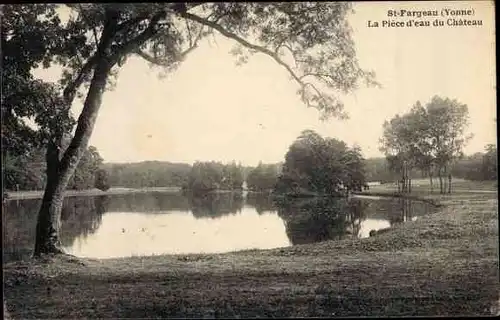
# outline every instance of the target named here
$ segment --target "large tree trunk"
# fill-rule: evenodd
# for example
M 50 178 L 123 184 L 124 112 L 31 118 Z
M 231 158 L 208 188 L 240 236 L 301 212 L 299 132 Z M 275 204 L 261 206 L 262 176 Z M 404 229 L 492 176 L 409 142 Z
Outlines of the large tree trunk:
M 83 109 L 79 117 L 75 134 L 69 146 L 65 152 L 61 160 L 59 160 L 59 151 L 55 145 L 49 145 L 47 149 L 47 182 L 44 193 L 42 204 L 39 211 L 36 232 L 36 238 L 34 252 L 35 257 L 44 254 L 53 254 L 62 253 L 61 245 L 59 237 L 61 222 L 61 215 L 64 196 L 64 192 L 68 184 L 70 179 L 74 173 L 80 159 L 86 149 L 96 121 L 97 116 L 109 71 L 111 67 L 106 61 L 101 61 L 96 67 L 86 98 Z
M 62 252 L 59 239 L 60 221 L 60 213 L 62 208 L 63 196 L 62 191 L 59 187 L 60 183 L 57 182 L 58 176 L 59 152 L 60 153 L 59 147 L 61 142 L 61 137 L 56 137 L 47 145 L 46 155 L 47 171 L 46 169 L 47 179 L 44 195 L 40 209 L 36 228 L 35 255 L 42 253 L 58 253 Z

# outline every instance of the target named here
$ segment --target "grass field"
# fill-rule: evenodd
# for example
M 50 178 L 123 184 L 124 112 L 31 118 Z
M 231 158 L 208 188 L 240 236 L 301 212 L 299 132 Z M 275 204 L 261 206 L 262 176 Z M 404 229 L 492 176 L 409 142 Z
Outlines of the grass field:
M 79 260 L 63 257 L 4 265 L 6 306 L 12 318 L 151 318 L 174 317 L 237 317 L 370 316 L 491 315 L 499 312 L 498 228 L 497 193 L 483 184 L 481 189 L 463 182 L 463 186 L 451 195 L 429 194 L 424 186 L 415 188 L 415 194 L 445 204 L 439 212 L 398 226 L 378 236 L 359 240 L 332 241 L 270 250 L 255 250 L 213 255 L 172 255 L 100 260 Z M 371 191 L 382 193 L 394 192 L 388 186 L 381 186 Z
M 461 192 L 465 192 L 472 191 L 477 193 L 478 191 L 489 192 L 497 192 L 497 181 L 470 181 L 462 179 L 457 178 L 453 178 L 452 183 L 452 193 Z M 430 183 L 429 179 L 412 179 L 412 192 L 429 194 L 431 190 L 430 187 Z M 369 191 L 381 191 L 383 190 L 388 191 L 390 190 L 397 191 L 397 185 L 389 183 L 387 184 L 371 186 Z M 436 178 L 433 181 L 433 186 L 434 193 L 439 193 L 439 182 Z

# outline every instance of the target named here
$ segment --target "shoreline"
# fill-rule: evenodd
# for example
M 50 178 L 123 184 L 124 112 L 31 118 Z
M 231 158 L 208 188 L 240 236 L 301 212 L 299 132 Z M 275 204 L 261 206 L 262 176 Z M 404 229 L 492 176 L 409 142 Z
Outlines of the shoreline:
M 98 189 L 74 190 L 65 190 L 65 197 L 82 196 L 93 196 L 116 195 L 139 193 L 158 192 L 176 194 L 181 192 L 181 187 L 151 187 L 149 188 L 143 188 L 139 189 L 133 188 L 111 188 L 107 191 L 103 191 Z M 37 199 L 42 199 L 44 191 L 40 190 L 35 191 L 20 191 L 4 192 L 9 196 L 3 200 L 9 201 L 12 200 Z
M 45 262 L 38 261 L 14 262 L 4 265 L 6 307 L 13 318 L 76 318 L 235 317 L 374 316 L 437 316 L 490 315 L 498 312 L 498 222 L 497 197 L 490 193 L 460 193 L 448 195 L 426 195 L 422 193 L 423 198 L 438 202 L 443 206 L 435 213 L 395 227 L 383 234 L 354 241 L 348 239 L 264 250 L 249 250 L 218 254 L 195 254 L 103 259 L 79 259 L 75 262 L 61 257 Z
M 97 189 L 75 190 L 66 190 L 64 197 L 85 196 L 123 195 L 127 194 L 158 192 L 172 194 L 177 194 L 182 195 L 183 191 L 181 187 L 149 187 L 145 188 L 111 188 L 105 191 Z M 358 197 L 375 199 L 379 199 L 384 197 L 403 198 L 411 200 L 422 201 L 429 203 L 436 206 L 441 206 L 427 196 L 440 195 L 437 193 L 428 193 L 422 194 L 417 191 L 410 194 L 405 194 L 389 190 L 383 191 L 369 191 L 353 192 L 348 196 L 337 197 L 339 198 Z M 208 194 L 223 194 L 230 193 L 253 194 L 259 194 L 278 199 L 306 199 L 311 198 L 332 197 L 327 195 L 319 195 L 305 194 L 291 197 L 285 194 L 274 194 L 270 193 L 245 190 L 218 190 L 205 193 Z M 33 199 L 42 199 L 44 190 L 37 190 L 35 191 L 5 191 L 3 195 L 8 195 L 2 201 Z M 462 192 L 496 194 L 497 190 L 459 190 Z
M 416 201 L 419 201 L 427 203 L 437 207 L 443 207 L 444 205 L 435 200 L 431 198 L 433 194 L 423 195 L 407 194 L 389 191 L 385 192 L 380 191 L 376 192 L 371 192 L 368 191 L 364 192 L 353 192 L 353 196 L 363 197 L 378 198 L 378 199 L 383 198 L 398 198 Z M 435 195 L 440 195 L 436 193 Z
M 153 192 L 163 193 L 183 195 L 183 191 L 181 187 L 157 187 L 135 188 L 123 188 L 120 187 L 116 188 L 111 188 L 105 191 L 97 189 L 73 190 L 66 190 L 64 197 L 83 196 L 93 196 L 116 195 L 121 195 L 139 193 L 155 193 Z M 42 199 L 44 191 L 42 190 L 37 190 L 35 191 L 7 191 L 3 193 L 8 195 L 3 201 L 32 199 Z M 248 191 L 232 190 L 219 190 L 208 192 L 205 194 L 214 194 L 237 193 L 244 193 Z

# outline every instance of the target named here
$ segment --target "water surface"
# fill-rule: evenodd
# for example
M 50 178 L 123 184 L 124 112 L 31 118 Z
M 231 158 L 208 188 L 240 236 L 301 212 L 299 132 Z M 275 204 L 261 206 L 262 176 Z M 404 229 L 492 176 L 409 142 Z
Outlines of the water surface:
M 69 197 L 65 199 L 62 216 L 61 241 L 66 251 L 80 257 L 105 258 L 165 254 L 218 253 L 249 249 L 265 249 L 330 240 L 368 237 L 371 230 L 378 230 L 415 219 L 434 210 L 432 206 L 421 202 L 402 199 L 376 199 L 362 198 L 340 199 L 313 199 L 276 202 L 267 197 L 251 194 L 244 198 L 241 194 L 221 194 L 195 198 L 163 193 L 143 193 L 139 194 L 88 197 Z M 4 261 L 27 258 L 34 245 L 36 218 L 41 199 L 7 201 L 3 211 Z

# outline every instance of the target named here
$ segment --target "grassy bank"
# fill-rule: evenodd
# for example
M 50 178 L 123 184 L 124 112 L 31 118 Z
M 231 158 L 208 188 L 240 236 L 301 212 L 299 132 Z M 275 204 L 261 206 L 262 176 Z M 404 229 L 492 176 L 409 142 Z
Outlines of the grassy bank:
M 498 305 L 498 225 L 497 196 L 493 193 L 459 192 L 451 195 L 424 195 L 428 199 L 441 202 L 445 205 L 440 212 L 400 225 L 381 235 L 360 240 L 331 241 L 271 250 L 256 250 L 214 255 L 173 255 L 101 260 L 88 259 L 76 261 L 66 258 L 58 258 L 48 261 L 34 261 L 4 265 L 5 293 L 6 305 L 13 318 L 127 318 L 206 317 L 395 316 L 449 315 L 491 315 L 494 306 Z

